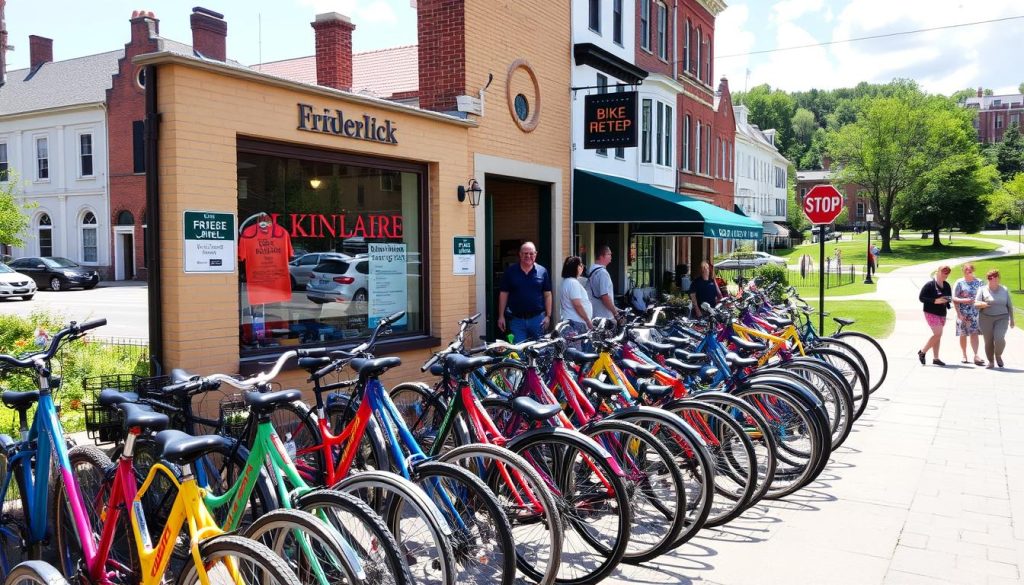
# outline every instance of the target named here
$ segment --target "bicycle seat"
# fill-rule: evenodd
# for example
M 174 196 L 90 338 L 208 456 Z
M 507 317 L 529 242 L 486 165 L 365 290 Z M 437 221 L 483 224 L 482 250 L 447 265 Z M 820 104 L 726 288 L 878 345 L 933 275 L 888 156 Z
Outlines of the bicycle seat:
M 561 410 L 561 406 L 557 404 L 542 404 L 531 398 L 527 397 L 517 397 L 512 400 L 511 405 L 513 411 L 534 422 L 538 422 L 547 420 L 558 414 Z
M 794 322 L 790 319 L 785 317 L 768 316 L 764 318 L 766 321 L 779 328 L 783 328 L 789 326 Z
M 360 378 L 364 379 L 372 377 L 378 377 L 389 369 L 401 365 L 401 359 L 397 357 L 387 357 L 383 358 L 376 358 L 372 359 L 362 358 L 353 359 L 350 363 L 351 368 L 358 373 Z
M 669 336 L 663 338 L 665 341 L 674 345 L 677 347 L 687 347 L 692 345 L 696 340 L 690 338 L 675 336 Z
M 11 408 L 22 410 L 29 408 L 33 404 L 37 402 L 39 398 L 39 391 L 4 391 L 2 394 L 2 400 L 5 405 Z
M 620 363 L 621 367 L 631 370 L 639 377 L 648 377 L 654 374 L 654 373 L 658 368 L 654 365 L 643 364 L 634 360 L 624 359 Z
M 155 441 L 162 451 L 161 458 L 177 465 L 188 465 L 201 456 L 214 451 L 229 449 L 234 445 L 234 439 L 218 435 L 210 435 L 192 436 L 177 430 L 162 430 L 155 437 Z
M 683 350 L 676 350 L 674 353 L 675 357 L 680 360 L 686 362 L 702 362 L 707 360 L 708 356 L 706 353 L 690 352 Z
M 478 356 L 470 357 L 460 354 L 450 354 L 445 357 L 445 367 L 457 378 L 463 378 L 472 371 L 478 368 L 496 363 L 501 359 L 493 356 Z
M 733 352 L 729 352 L 726 356 L 726 360 L 731 366 L 741 368 L 758 366 L 758 358 L 744 358 Z
M 640 384 L 638 390 L 639 394 L 653 401 L 660 399 L 668 395 L 672 390 L 672 386 L 667 385 L 645 384 Z
M 170 378 L 172 384 L 176 384 L 188 381 L 196 377 L 183 369 L 175 368 L 171 370 Z
M 680 372 L 688 374 L 694 374 L 699 373 L 703 366 L 702 364 L 688 363 L 676 358 L 669 358 L 665 360 L 666 364 Z
M 439 363 L 435 363 L 430 366 L 428 371 L 435 376 L 442 376 L 444 373 L 444 368 L 443 364 Z
M 595 361 L 599 359 L 599 354 L 595 353 L 587 353 L 574 348 L 567 348 L 564 353 L 564 357 L 566 360 L 581 366 Z
M 701 373 L 702 379 L 706 382 L 711 382 L 719 372 L 718 368 L 714 367 L 708 367 Z
M 592 391 L 599 396 L 605 399 L 609 399 L 622 393 L 622 389 L 619 385 L 603 382 L 594 378 L 584 378 L 580 383 L 582 388 Z
M 110 388 L 101 390 L 96 401 L 99 405 L 107 407 L 112 407 L 119 404 L 126 403 L 133 403 L 138 402 L 139 398 L 138 394 L 131 392 L 123 392 Z
M 124 429 L 139 428 L 145 430 L 156 431 L 160 431 L 166 428 L 169 423 L 169 419 L 166 415 L 154 411 L 146 406 L 129 402 L 126 402 L 115 405 L 124 415 Z
M 320 357 L 302 357 L 298 358 L 297 363 L 300 368 L 311 371 L 311 372 L 319 369 L 331 363 L 332 361 L 330 357 L 322 356 Z
M 302 392 L 297 389 L 284 390 L 266 393 L 262 393 L 255 391 L 247 391 L 243 393 L 243 400 L 245 404 L 255 411 L 262 412 L 268 412 L 274 410 L 278 405 L 302 400 Z
M 739 349 L 750 352 L 758 352 L 763 351 L 768 347 L 763 343 L 755 341 L 750 341 L 734 335 L 730 337 L 730 341 L 738 347 Z
M 854 319 L 850 319 L 838 317 L 833 317 L 833 320 L 837 323 L 843 326 L 848 326 L 852 325 L 857 321 Z
M 648 340 L 640 342 L 642 343 L 640 344 L 656 353 L 668 355 L 676 349 L 675 345 L 668 343 L 662 343 Z

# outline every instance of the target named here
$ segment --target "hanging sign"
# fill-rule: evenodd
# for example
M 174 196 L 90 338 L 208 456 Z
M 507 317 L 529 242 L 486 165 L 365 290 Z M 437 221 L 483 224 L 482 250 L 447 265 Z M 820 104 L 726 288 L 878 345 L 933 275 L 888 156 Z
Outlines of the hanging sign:
M 184 227 L 184 272 L 189 273 L 234 273 L 236 256 L 235 227 L 235 215 L 231 213 L 202 211 L 185 211 L 183 223 Z
M 637 147 L 637 92 L 627 92 L 592 94 L 585 96 L 584 109 L 584 149 L 593 149 Z
M 407 291 L 407 244 L 369 243 L 368 248 L 369 261 L 368 296 L 369 303 L 368 312 L 368 327 L 372 329 L 384 318 L 398 311 L 407 311 L 408 296 Z M 407 325 L 408 319 L 407 315 L 392 325 L 400 326 Z
M 475 275 L 475 264 L 476 260 L 475 249 L 475 238 L 470 236 L 454 236 L 454 252 L 453 275 Z

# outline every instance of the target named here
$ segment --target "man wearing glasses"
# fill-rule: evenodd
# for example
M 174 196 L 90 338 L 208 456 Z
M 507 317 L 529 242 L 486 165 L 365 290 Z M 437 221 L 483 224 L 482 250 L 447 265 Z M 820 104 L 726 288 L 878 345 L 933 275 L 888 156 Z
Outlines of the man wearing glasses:
M 552 285 L 549 272 L 542 266 L 536 263 L 536 246 L 528 241 L 521 245 L 519 252 L 519 262 L 508 266 L 500 281 L 497 325 L 500 330 L 513 333 L 515 343 L 540 337 L 548 327 L 552 311 Z M 509 321 L 506 328 L 506 315 Z

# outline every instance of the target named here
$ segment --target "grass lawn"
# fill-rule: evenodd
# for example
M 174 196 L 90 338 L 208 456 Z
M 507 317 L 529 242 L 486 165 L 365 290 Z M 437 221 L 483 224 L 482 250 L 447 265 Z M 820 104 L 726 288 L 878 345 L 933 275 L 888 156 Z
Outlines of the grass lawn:
M 969 234 L 970 237 L 975 237 L 985 239 L 999 240 L 1008 241 L 1014 243 L 1018 243 L 1018 235 L 1015 230 L 1011 230 L 1009 235 L 1001 234 L 996 235 L 984 234 Z
M 1001 284 L 1011 291 L 1012 300 L 1017 318 L 1024 317 L 1024 293 L 1019 291 L 1018 278 L 1024 284 L 1024 275 L 1018 270 L 1018 260 L 1024 268 L 1024 255 L 1013 255 L 991 260 L 975 261 L 976 277 L 985 280 L 986 273 L 992 269 L 999 269 Z M 963 275 L 959 266 L 954 266 L 951 277 L 959 278 Z M 1024 324 L 1018 321 L 1020 325 Z
M 825 297 L 836 296 L 843 296 L 873 293 L 877 291 L 877 286 L 880 276 L 873 276 L 874 284 L 869 285 L 864 283 L 859 279 L 856 283 L 826 288 Z M 796 286 L 797 293 L 802 297 L 806 299 L 818 298 L 819 288 L 817 284 L 812 285 Z
M 918 237 L 910 238 L 918 232 L 907 232 L 907 239 L 891 241 L 892 252 L 880 254 L 877 272 L 884 273 L 903 266 L 957 257 L 978 255 L 999 248 L 998 244 L 971 240 L 954 240 L 952 245 L 944 243 L 941 248 L 933 248 L 931 239 L 923 240 Z M 844 266 L 852 264 L 861 267 L 866 266 L 867 250 L 865 237 L 859 237 L 851 241 L 845 240 L 838 243 L 834 241 L 826 243 L 826 257 L 834 257 L 837 246 L 841 251 Z M 797 263 L 801 255 L 810 254 L 816 263 L 818 259 L 818 244 L 805 244 L 788 250 L 775 250 L 773 254 L 786 258 L 791 263 Z
M 846 329 L 862 332 L 876 339 L 888 337 L 893 332 L 895 321 L 895 314 L 893 308 L 884 301 L 837 301 L 830 303 L 826 302 L 826 311 L 830 314 L 825 320 L 825 328 L 828 335 L 835 332 L 837 325 L 831 317 L 839 317 L 855 319 L 856 323 Z M 807 298 L 810 305 L 817 309 L 818 303 Z M 816 328 L 818 315 L 812 315 Z

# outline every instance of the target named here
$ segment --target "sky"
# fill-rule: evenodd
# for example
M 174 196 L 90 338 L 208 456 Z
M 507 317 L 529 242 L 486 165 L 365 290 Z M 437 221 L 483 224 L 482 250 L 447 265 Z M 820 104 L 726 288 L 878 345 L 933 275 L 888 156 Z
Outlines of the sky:
M 314 34 L 310 24 L 318 13 L 338 12 L 351 18 L 356 27 L 353 37 L 354 52 L 416 43 L 416 12 L 409 0 L 193 0 L 189 2 L 164 0 L 8 0 L 5 11 L 10 43 L 16 50 L 8 53 L 8 70 L 27 68 L 29 61 L 28 36 L 34 34 L 53 39 L 54 59 L 60 60 L 119 49 L 131 38 L 129 20 L 134 9 L 153 11 L 159 22 L 161 36 L 191 44 L 190 14 L 193 6 L 199 5 L 224 14 L 228 25 L 227 56 L 247 65 L 309 55 L 314 53 Z
M 1013 0 L 726 0 L 729 6 L 716 19 L 715 77 L 727 76 L 733 91 L 765 83 L 789 91 L 851 87 L 861 81 L 886 82 L 898 77 L 914 79 L 928 92 L 948 94 L 967 87 L 992 88 L 996 94 L 1015 93 L 1024 76 L 1020 55 L 1024 52 L 1024 19 L 857 42 L 756 55 L 728 56 L 758 51 L 1014 16 L 1024 16 L 1024 2 Z

